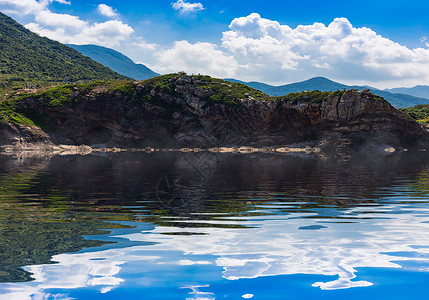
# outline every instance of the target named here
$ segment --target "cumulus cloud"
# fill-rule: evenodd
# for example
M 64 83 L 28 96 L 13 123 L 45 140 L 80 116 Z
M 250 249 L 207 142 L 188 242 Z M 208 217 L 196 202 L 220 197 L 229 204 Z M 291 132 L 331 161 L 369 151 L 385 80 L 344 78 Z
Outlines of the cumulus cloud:
M 70 5 L 71 3 L 70 1 L 62 0 L 42 0 L 38 1 L 34 0 L 0 0 L 0 8 L 3 12 L 24 15 L 35 13 L 44 9 L 51 4 L 55 2 L 62 4 Z
M 314 76 L 324 76 L 344 83 L 363 84 L 371 83 L 379 87 L 397 85 L 407 85 L 420 84 L 429 81 L 429 49 L 425 48 L 412 49 L 381 36 L 368 27 L 355 28 L 346 18 L 336 18 L 329 24 L 316 23 L 309 25 L 301 25 L 294 28 L 276 21 L 263 18 L 258 14 L 254 13 L 247 16 L 234 19 L 229 26 L 229 30 L 225 31 L 219 44 L 201 42 L 192 44 L 187 41 L 177 41 L 167 48 L 159 47 L 151 59 L 146 59 L 151 67 L 160 72 L 168 72 L 185 71 L 189 73 L 202 73 L 224 78 L 233 77 L 249 81 L 253 80 L 276 84 L 282 84 L 307 79 Z
M 97 8 L 98 12 L 102 15 L 109 17 L 113 17 L 117 16 L 117 14 L 115 10 L 111 7 L 105 4 L 99 4 Z
M 26 28 L 39 34 L 64 43 L 79 44 L 94 44 L 107 46 L 109 47 L 118 46 L 121 41 L 127 40 L 134 31 L 129 25 L 125 24 L 121 21 L 115 20 L 111 20 L 103 23 L 95 23 L 91 25 L 85 22 L 82 28 L 78 30 L 74 30 L 73 25 L 61 27 L 56 27 L 52 29 L 44 27 L 36 23 L 31 23 L 26 25 Z
M 79 18 L 79 17 L 66 14 L 60 14 L 54 13 L 48 10 L 44 10 L 37 13 L 35 18 L 36 23 L 42 26 L 55 27 L 69 27 L 77 29 L 84 29 L 88 24 L 84 21 Z
M 190 3 L 183 0 L 179 0 L 171 4 L 173 8 L 173 9 L 177 10 L 181 13 L 191 13 L 203 10 L 205 9 L 201 3 Z
M 345 18 L 336 18 L 327 26 L 321 23 L 315 23 L 311 25 L 300 25 L 294 29 L 290 27 L 271 20 L 262 18 L 259 14 L 253 13 L 248 16 L 234 19 L 229 26 L 230 30 L 223 33 L 222 46 L 232 52 L 239 64 L 244 64 L 251 67 L 256 73 L 265 74 L 265 80 L 275 81 L 275 77 L 283 73 L 282 81 L 307 78 L 311 75 L 321 75 L 336 78 L 356 80 L 364 78 L 368 81 L 378 80 L 429 79 L 429 50 L 421 48 L 410 49 L 381 36 L 369 28 L 356 28 Z
M 234 75 L 238 65 L 236 61 L 233 57 L 226 54 L 217 46 L 213 44 L 200 42 L 192 44 L 187 41 L 176 41 L 171 48 L 162 50 L 155 54 L 156 64 L 153 68 L 163 73 L 182 71 L 189 73 L 211 74 L 213 76 L 222 77 Z
M 42 10 L 45 6 L 38 2 L 34 0 L 0 0 L 0 9 L 2 12 L 15 14 L 24 15 L 30 14 Z

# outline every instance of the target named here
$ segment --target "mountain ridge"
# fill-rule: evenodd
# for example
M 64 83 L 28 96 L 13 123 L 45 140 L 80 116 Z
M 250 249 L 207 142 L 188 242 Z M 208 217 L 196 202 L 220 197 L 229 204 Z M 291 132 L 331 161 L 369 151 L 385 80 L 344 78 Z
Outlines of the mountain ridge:
M 86 45 L 80 45 L 68 44 L 66 45 L 74 49 L 84 55 L 122 75 L 126 76 L 135 80 L 144 80 L 152 78 L 160 75 L 142 64 L 134 63 L 130 58 L 123 54 L 117 51 L 110 48 L 90 44 Z
M 272 96 L 278 96 L 305 91 L 317 90 L 324 91 L 329 91 L 355 89 L 361 90 L 370 89 L 375 94 L 384 98 L 397 108 L 402 108 L 409 107 L 421 104 L 429 104 L 429 99 L 425 98 L 416 97 L 408 94 L 392 93 L 384 90 L 380 90 L 369 86 L 347 85 L 336 82 L 324 77 L 314 77 L 307 80 L 299 82 L 276 86 L 258 82 L 246 82 L 230 78 L 224 79 L 231 82 L 238 82 L 259 90 Z
M 411 95 L 417 97 L 425 98 L 429 98 L 429 86 L 425 85 L 418 85 L 410 88 L 400 87 L 402 88 L 397 88 L 385 89 L 384 91 L 390 92 L 393 93 L 401 93 Z

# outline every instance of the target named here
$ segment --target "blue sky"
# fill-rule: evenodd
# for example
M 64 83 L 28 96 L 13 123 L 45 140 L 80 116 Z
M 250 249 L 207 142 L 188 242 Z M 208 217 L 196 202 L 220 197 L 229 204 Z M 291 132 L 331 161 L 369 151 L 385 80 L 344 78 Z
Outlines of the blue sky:
M 102 45 L 121 51 L 137 62 L 141 62 L 161 73 L 184 71 L 191 73 L 203 73 L 218 77 L 228 77 L 279 84 L 302 80 L 317 76 L 324 76 L 344 83 L 369 84 L 378 87 L 409 86 L 429 83 L 429 20 L 427 16 L 429 1 L 398 0 L 386 1 L 321 1 L 313 0 L 293 1 L 159 0 L 155 1 L 69 0 L 0 0 L 0 10 L 35 32 L 66 43 Z

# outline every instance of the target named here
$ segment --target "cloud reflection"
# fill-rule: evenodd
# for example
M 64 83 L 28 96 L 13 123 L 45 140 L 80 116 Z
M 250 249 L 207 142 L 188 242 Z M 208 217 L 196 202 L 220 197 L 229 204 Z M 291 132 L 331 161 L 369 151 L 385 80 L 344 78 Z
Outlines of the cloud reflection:
M 19 299 L 46 298 L 51 289 L 70 290 L 81 288 L 90 288 L 104 294 L 126 283 L 124 278 L 134 267 L 140 270 L 137 276 L 145 279 L 147 285 L 161 286 L 172 279 L 168 276 L 148 276 L 154 271 L 173 270 L 182 276 L 181 281 L 208 284 L 191 272 L 181 272 L 182 268 L 197 268 L 198 272 L 204 273 L 204 268 L 220 267 L 224 279 L 231 280 L 247 279 L 269 276 L 301 274 L 336 276 L 335 280 L 313 283 L 312 287 L 318 287 L 323 290 L 329 290 L 372 286 L 371 282 L 359 280 L 358 268 L 401 268 L 401 261 L 413 261 L 418 262 L 416 270 L 429 271 L 429 223 L 428 208 L 420 207 L 417 214 L 409 213 L 406 204 L 387 204 L 381 207 L 377 206 L 356 207 L 343 211 L 346 223 L 333 222 L 328 219 L 314 219 L 317 213 L 297 213 L 286 215 L 279 214 L 266 216 L 224 218 L 214 221 L 185 221 L 196 223 L 185 230 L 191 233 L 205 233 L 184 235 L 166 234 L 184 232 L 182 227 L 159 226 L 151 230 L 116 237 L 126 238 L 132 241 L 151 242 L 149 245 L 99 251 L 56 255 L 52 258 L 58 264 L 32 266 L 25 268 L 34 274 L 35 281 L 29 283 L 0 285 L 0 295 L 6 299 Z M 208 285 L 191 285 L 191 299 L 211 299 L 215 296 L 207 290 L 203 292 L 199 289 Z M 247 228 L 226 228 L 198 227 L 198 223 L 234 224 L 247 225 Z M 321 225 L 326 227 L 319 230 L 299 230 L 304 226 Z M 281 204 L 276 203 L 271 212 L 281 211 Z M 268 204 L 265 209 L 270 210 Z
M 396 211 L 399 207 L 391 206 L 382 209 L 366 207 L 365 216 L 372 210 L 371 219 L 365 218 L 363 214 L 359 215 L 356 208 L 346 212 L 353 216 L 353 221 L 361 223 L 324 223 L 327 229 L 301 232 L 300 227 L 313 225 L 315 221 L 311 219 L 296 219 L 297 215 L 287 216 L 276 216 L 272 220 L 252 218 L 248 221 L 227 222 L 231 224 L 246 223 L 254 228 L 241 229 L 197 228 L 193 230 L 207 234 L 205 235 L 175 236 L 171 239 L 160 239 L 160 233 L 173 232 L 181 229 L 172 227 L 158 227 L 147 236 L 129 236 L 135 240 L 140 238 L 160 243 L 153 246 L 158 250 L 178 249 L 188 256 L 210 254 L 216 258 L 216 265 L 223 268 L 223 277 L 229 280 L 293 274 L 308 274 L 338 276 L 337 280 L 326 282 L 316 282 L 312 286 L 327 290 L 371 286 L 372 282 L 356 280 L 358 268 L 401 268 L 400 261 L 416 261 L 426 266 L 429 262 L 429 257 L 421 254 L 429 254 L 429 230 L 428 223 L 423 223 L 427 218 L 427 209 L 419 209 L 419 215 L 401 214 Z M 421 255 L 410 256 L 397 254 L 397 252 L 408 253 L 416 251 Z M 394 214 L 388 214 L 390 208 Z

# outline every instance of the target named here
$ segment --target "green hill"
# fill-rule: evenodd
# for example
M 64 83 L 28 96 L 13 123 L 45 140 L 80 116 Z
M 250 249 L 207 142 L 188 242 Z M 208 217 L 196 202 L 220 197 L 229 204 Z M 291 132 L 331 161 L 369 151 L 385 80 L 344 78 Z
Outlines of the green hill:
M 83 54 L 111 69 L 118 73 L 136 80 L 144 80 L 159 76 L 159 74 L 153 71 L 142 64 L 138 64 L 134 63 L 131 59 L 119 52 L 112 49 L 95 45 L 70 45 L 69 46 Z
M 20 88 L 30 86 L 35 87 L 52 83 L 68 81 L 73 82 L 81 80 L 90 80 L 101 79 L 105 80 L 120 79 L 126 79 L 126 77 L 119 74 L 85 56 L 73 49 L 58 42 L 40 36 L 30 31 L 3 13 L 0 13 L 0 92 L 14 88 Z
M 417 97 L 411 95 L 398 93 L 392 93 L 367 86 L 350 86 L 335 82 L 323 77 L 316 77 L 305 81 L 294 83 L 278 86 L 272 86 L 267 84 L 256 82 L 244 82 L 233 79 L 225 79 L 229 81 L 242 83 L 259 90 L 272 96 L 277 96 L 286 95 L 290 93 L 298 93 L 304 91 L 311 91 L 315 90 L 324 91 L 330 91 L 356 89 L 361 90 L 366 89 L 370 89 L 372 93 L 373 93 L 384 98 L 397 108 L 403 108 L 423 104 L 429 104 L 429 99 Z

